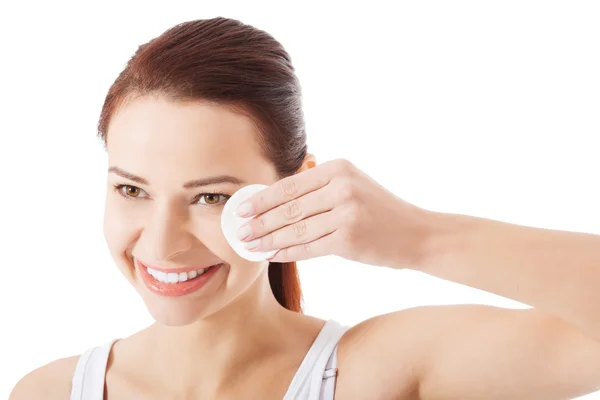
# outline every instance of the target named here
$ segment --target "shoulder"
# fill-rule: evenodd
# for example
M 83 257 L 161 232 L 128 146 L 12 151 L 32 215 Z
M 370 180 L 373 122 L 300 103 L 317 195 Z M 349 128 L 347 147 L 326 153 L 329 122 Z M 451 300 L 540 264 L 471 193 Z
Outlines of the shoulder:
M 426 317 L 430 310 L 426 307 L 415 307 L 371 318 L 349 328 L 340 339 L 337 352 L 338 374 L 336 386 L 336 398 L 350 398 L 357 397 L 385 399 L 412 399 L 418 388 L 418 372 L 422 350 L 425 346 L 427 333 L 420 328 L 423 324 L 419 321 Z M 390 366 L 389 360 L 392 352 L 397 361 Z
M 51 399 L 64 399 L 69 398 L 71 390 L 71 381 L 75 368 L 80 356 L 73 356 L 71 357 L 63 358 L 53 361 L 30 372 L 23 377 L 15 386 L 10 396 L 9 400 Z

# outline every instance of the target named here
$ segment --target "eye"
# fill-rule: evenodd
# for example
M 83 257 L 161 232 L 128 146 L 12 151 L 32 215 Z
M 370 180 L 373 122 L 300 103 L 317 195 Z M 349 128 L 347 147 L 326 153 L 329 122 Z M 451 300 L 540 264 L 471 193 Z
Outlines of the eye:
M 205 205 L 216 205 L 227 200 L 229 196 L 226 195 L 221 193 L 203 193 L 198 196 L 198 203 Z
M 117 185 L 116 184 L 115 189 L 118 193 L 126 198 L 142 198 L 147 196 L 142 195 L 145 193 L 141 188 L 131 185 Z

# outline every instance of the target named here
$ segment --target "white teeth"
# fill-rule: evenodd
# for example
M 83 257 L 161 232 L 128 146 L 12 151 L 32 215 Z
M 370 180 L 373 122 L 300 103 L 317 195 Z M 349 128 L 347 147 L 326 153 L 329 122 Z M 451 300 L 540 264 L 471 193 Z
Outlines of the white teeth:
M 167 273 L 149 268 L 147 268 L 148 273 L 157 280 L 164 283 L 170 283 L 174 284 L 180 282 L 184 282 L 188 280 L 193 279 L 205 273 L 208 268 L 204 269 L 194 270 L 186 272 L 176 273 Z
M 179 275 L 176 273 L 168 273 L 167 276 L 167 281 L 170 283 L 177 283 Z

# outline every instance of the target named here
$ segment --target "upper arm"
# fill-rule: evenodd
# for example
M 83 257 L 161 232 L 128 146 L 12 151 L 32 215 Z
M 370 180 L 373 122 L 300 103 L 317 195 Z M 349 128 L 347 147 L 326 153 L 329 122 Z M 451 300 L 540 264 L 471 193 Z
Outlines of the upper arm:
M 77 361 L 79 357 L 75 356 L 57 360 L 31 371 L 20 380 L 13 389 L 13 390 L 8 400 L 62 399 L 68 399 L 71 391 L 71 379 L 74 372 Z
M 419 392 L 423 399 L 435 399 L 451 397 L 484 397 L 488 399 L 520 398 L 525 399 L 569 399 L 600 389 L 600 343 L 586 336 L 565 321 L 534 309 L 514 310 L 484 306 L 460 306 L 450 308 L 446 314 L 436 319 L 437 328 L 447 333 L 433 344 L 421 379 Z
M 410 398 L 433 399 L 478 398 L 493 399 L 568 399 L 600 389 L 600 343 L 585 336 L 569 324 L 560 319 L 533 309 L 515 310 L 484 306 L 452 306 L 421 307 L 377 317 L 357 326 L 359 333 L 349 337 L 349 342 L 359 342 L 356 352 L 370 352 L 375 355 L 368 356 L 371 372 L 387 381 L 378 380 L 374 385 L 388 385 L 395 388 L 396 393 L 389 394 L 388 398 L 411 394 Z M 411 372 L 409 393 L 405 382 L 398 388 L 398 382 L 402 382 L 407 371 Z

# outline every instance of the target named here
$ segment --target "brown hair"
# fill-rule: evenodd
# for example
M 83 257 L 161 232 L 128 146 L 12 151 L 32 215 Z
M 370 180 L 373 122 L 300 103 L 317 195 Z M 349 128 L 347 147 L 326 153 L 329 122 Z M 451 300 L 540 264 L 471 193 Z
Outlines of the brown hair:
M 110 88 L 104 103 L 98 125 L 98 134 L 106 145 L 110 117 L 131 99 L 147 95 L 163 95 L 172 100 L 182 102 L 204 100 L 230 107 L 251 117 L 260 129 L 259 143 L 264 153 L 273 163 L 280 178 L 292 175 L 301 167 L 307 153 L 304 119 L 301 107 L 301 90 L 290 57 L 279 42 L 267 33 L 233 19 L 219 18 L 189 21 L 173 26 L 159 36 L 140 46 Z M 270 263 L 268 272 L 270 284 L 275 297 L 282 306 L 293 311 L 302 312 L 301 291 L 296 262 L 284 263 Z

